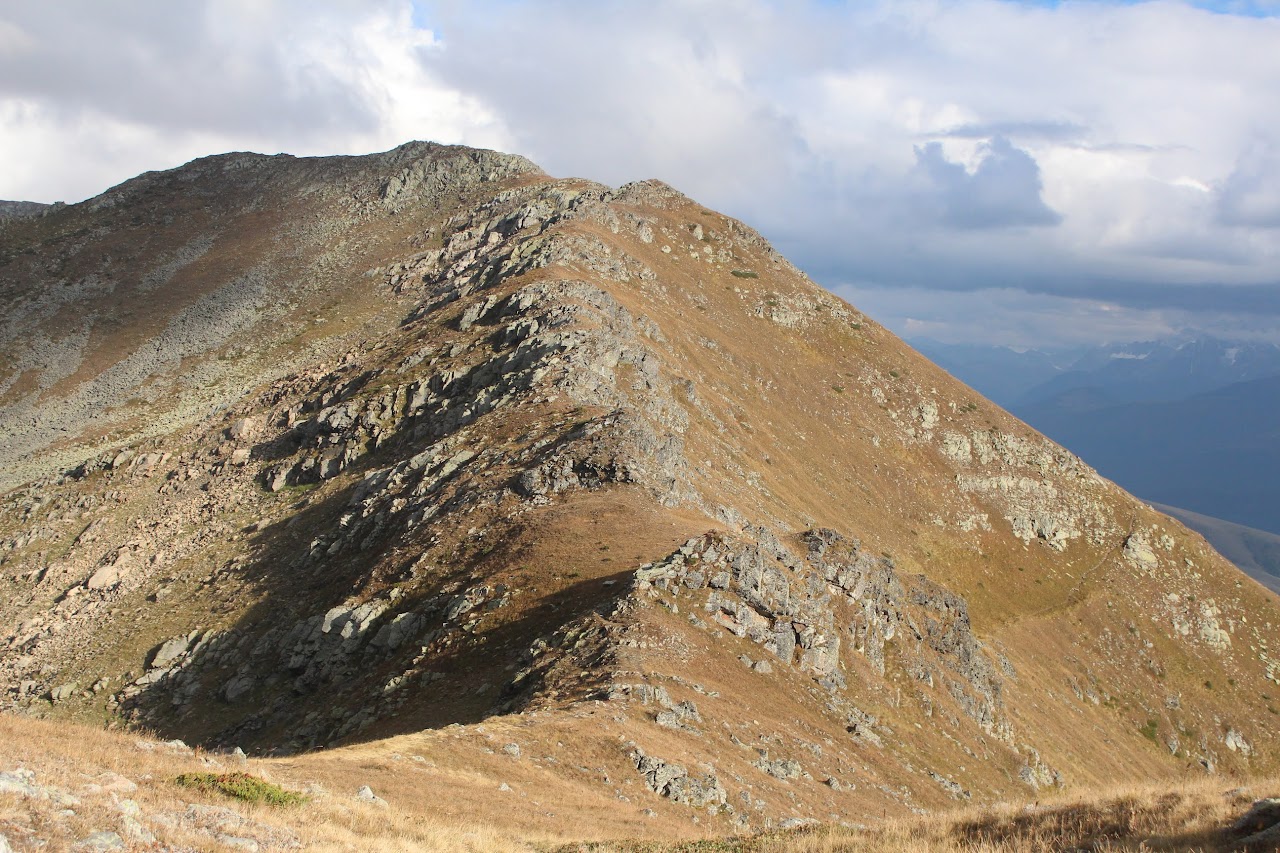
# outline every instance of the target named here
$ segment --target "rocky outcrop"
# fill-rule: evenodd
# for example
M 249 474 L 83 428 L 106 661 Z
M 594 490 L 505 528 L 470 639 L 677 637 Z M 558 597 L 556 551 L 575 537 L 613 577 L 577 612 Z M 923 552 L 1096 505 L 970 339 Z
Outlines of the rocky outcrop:
M 845 687 L 850 653 L 857 655 L 882 677 L 891 661 L 924 689 L 941 692 L 985 730 L 1007 740 L 1012 736 L 1002 706 L 1000 677 L 971 629 L 965 600 L 924 577 L 902 578 L 889 558 L 867 555 L 857 542 L 829 529 L 810 530 L 797 537 L 805 556 L 799 557 L 768 529 L 757 526 L 740 538 L 714 533 L 690 540 L 665 561 L 641 567 L 634 576 L 637 593 L 659 594 L 673 589 L 700 598 L 713 623 L 758 645 L 781 664 L 802 669 L 833 694 Z
M 707 766 L 701 775 L 692 774 L 684 767 L 647 754 L 638 747 L 634 747 L 630 755 L 644 782 L 650 790 L 679 804 L 695 808 L 712 808 L 721 807 L 727 804 L 727 793 L 717 777 L 713 767 Z
M 0 200 L 0 222 L 6 219 L 14 219 L 38 216 L 58 205 L 49 205 L 37 202 L 21 201 L 10 201 Z

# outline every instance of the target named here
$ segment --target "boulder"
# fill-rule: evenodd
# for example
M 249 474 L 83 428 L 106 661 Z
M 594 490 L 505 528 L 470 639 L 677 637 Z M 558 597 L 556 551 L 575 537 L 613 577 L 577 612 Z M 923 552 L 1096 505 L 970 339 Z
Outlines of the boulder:
M 176 659 L 187 653 L 195 636 L 170 638 L 156 649 L 148 665 L 152 669 L 166 668 Z

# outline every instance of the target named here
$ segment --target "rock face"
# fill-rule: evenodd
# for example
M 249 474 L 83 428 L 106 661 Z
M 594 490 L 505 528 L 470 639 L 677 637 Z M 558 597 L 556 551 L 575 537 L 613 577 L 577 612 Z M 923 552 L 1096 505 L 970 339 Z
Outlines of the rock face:
M 10 201 L 0 200 L 0 220 L 38 216 L 50 209 L 50 205 L 35 202 L 21 201 Z
M 602 707 L 628 731 L 609 758 L 655 799 L 753 825 L 821 817 L 824 797 L 895 811 L 1060 784 L 1171 774 L 1190 766 L 1258 770 L 1277 760 L 1268 702 L 1280 678 L 1276 603 L 1178 525 L 1128 497 L 1075 458 L 960 386 L 851 307 L 817 288 L 746 226 L 709 211 L 655 180 L 615 188 L 545 176 L 526 159 L 415 143 L 375 157 L 300 160 L 231 154 L 133 180 L 94 200 L 4 227 L 0 285 L 17 309 L 4 320 L 6 470 L 30 473 L 0 504 L 0 702 L 22 713 L 104 712 L 201 744 L 286 752 L 523 712 L 573 727 Z M 90 321 L 107 301 L 159 307 L 109 335 Z
M 637 770 L 650 790 L 677 803 L 694 808 L 702 808 L 722 806 L 726 803 L 727 795 L 716 776 L 713 768 L 708 767 L 703 776 L 691 775 L 685 768 L 645 754 L 637 748 L 632 754 Z

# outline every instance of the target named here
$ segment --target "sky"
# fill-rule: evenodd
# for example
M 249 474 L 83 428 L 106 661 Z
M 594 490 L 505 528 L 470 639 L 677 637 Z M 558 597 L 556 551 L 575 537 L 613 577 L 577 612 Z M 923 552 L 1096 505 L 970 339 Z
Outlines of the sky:
M 1042 347 L 1196 334 L 1280 340 L 1280 2 L 924 0 L 648 0 L 328 0 L 63 0 L 57 4 L 0 0 L 0 198 L 77 202 L 141 172 L 232 149 L 303 155 L 378 152 L 415 138 L 488 147 L 527 155 L 553 175 L 586 177 L 612 185 L 653 176 L 757 228 L 812 278 L 904 336 Z

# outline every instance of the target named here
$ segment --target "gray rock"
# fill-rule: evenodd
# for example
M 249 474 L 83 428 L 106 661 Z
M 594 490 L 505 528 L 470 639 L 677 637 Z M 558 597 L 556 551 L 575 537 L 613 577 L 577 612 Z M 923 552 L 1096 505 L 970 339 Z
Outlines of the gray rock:
M 104 851 L 123 850 L 128 849 L 124 840 L 118 833 L 111 831 L 99 831 L 92 834 L 72 846 L 72 851 Z
M 933 771 L 929 771 L 928 775 L 955 799 L 971 799 L 971 794 L 967 791 L 958 783 Z
M 675 802 L 697 808 L 726 804 L 727 793 L 713 771 L 710 767 L 702 777 L 691 776 L 685 768 L 645 754 L 642 750 L 636 748 L 630 756 L 650 790 Z
M 1124 542 L 1122 553 L 1125 559 L 1134 564 L 1143 568 L 1150 569 L 1156 567 L 1159 561 L 1145 534 L 1141 532 L 1136 532 L 1129 535 Z
M 121 819 L 121 828 L 124 836 L 128 841 L 136 844 L 149 845 L 156 841 L 155 837 L 140 820 L 138 814 L 124 814 Z
M 95 590 L 100 590 L 112 588 L 121 582 L 131 571 L 135 566 L 134 560 L 127 554 L 118 554 L 108 563 L 99 567 L 85 582 L 86 589 Z
M 668 699 L 669 706 L 655 714 L 655 721 L 658 725 L 668 728 L 679 729 L 690 728 L 692 723 L 700 723 L 701 719 L 695 704 L 691 701 L 686 700 L 676 704 L 670 704 Z
M 795 759 L 781 759 L 771 760 L 767 751 L 761 751 L 761 755 L 754 765 L 769 775 L 784 781 L 800 778 L 804 772 L 802 766 Z
M 376 795 L 369 786 L 365 785 L 360 787 L 356 793 L 356 798 L 361 801 L 370 804 L 384 807 L 388 805 L 386 801 Z
M 54 703 L 66 700 L 74 695 L 79 686 L 77 682 L 72 682 L 53 688 L 50 692 L 50 698 Z
M 521 755 L 521 747 L 516 743 L 509 743 L 502 747 L 502 752 L 514 758 L 519 758 Z
M 1060 773 L 1042 762 L 1038 752 L 1033 749 L 1027 749 L 1031 759 L 1018 771 L 1020 780 L 1036 789 L 1061 785 L 1063 780 Z
M 187 652 L 195 638 L 194 634 L 189 636 L 172 638 L 166 641 L 156 649 L 148 665 L 152 669 L 166 668 L 175 660 Z
M 34 784 L 34 774 L 28 770 L 21 769 L 13 772 L 0 772 L 0 793 L 14 794 L 25 797 L 36 797 L 40 791 Z
M 395 650 L 412 638 L 420 631 L 424 620 L 420 614 L 412 613 L 402 613 L 397 615 L 389 622 L 381 627 L 372 640 L 373 645 L 391 650 Z
M 257 434 L 259 427 L 257 418 L 247 417 L 241 418 L 232 423 L 227 432 L 229 438 L 239 441 L 252 439 Z
M 256 681 L 251 675 L 241 674 L 231 677 L 222 688 L 223 696 L 227 702 L 235 702 L 253 690 L 256 686 Z
M 1234 752 L 1238 751 L 1247 756 L 1253 752 L 1253 747 L 1239 732 L 1233 729 L 1229 729 L 1224 739 L 1224 742 L 1228 749 Z
M 61 808 L 67 809 L 79 806 L 81 802 L 79 798 L 60 788 L 52 786 L 42 786 L 37 784 L 35 774 L 23 767 L 11 772 L 0 772 L 0 793 L 14 794 L 29 799 L 48 801 Z

